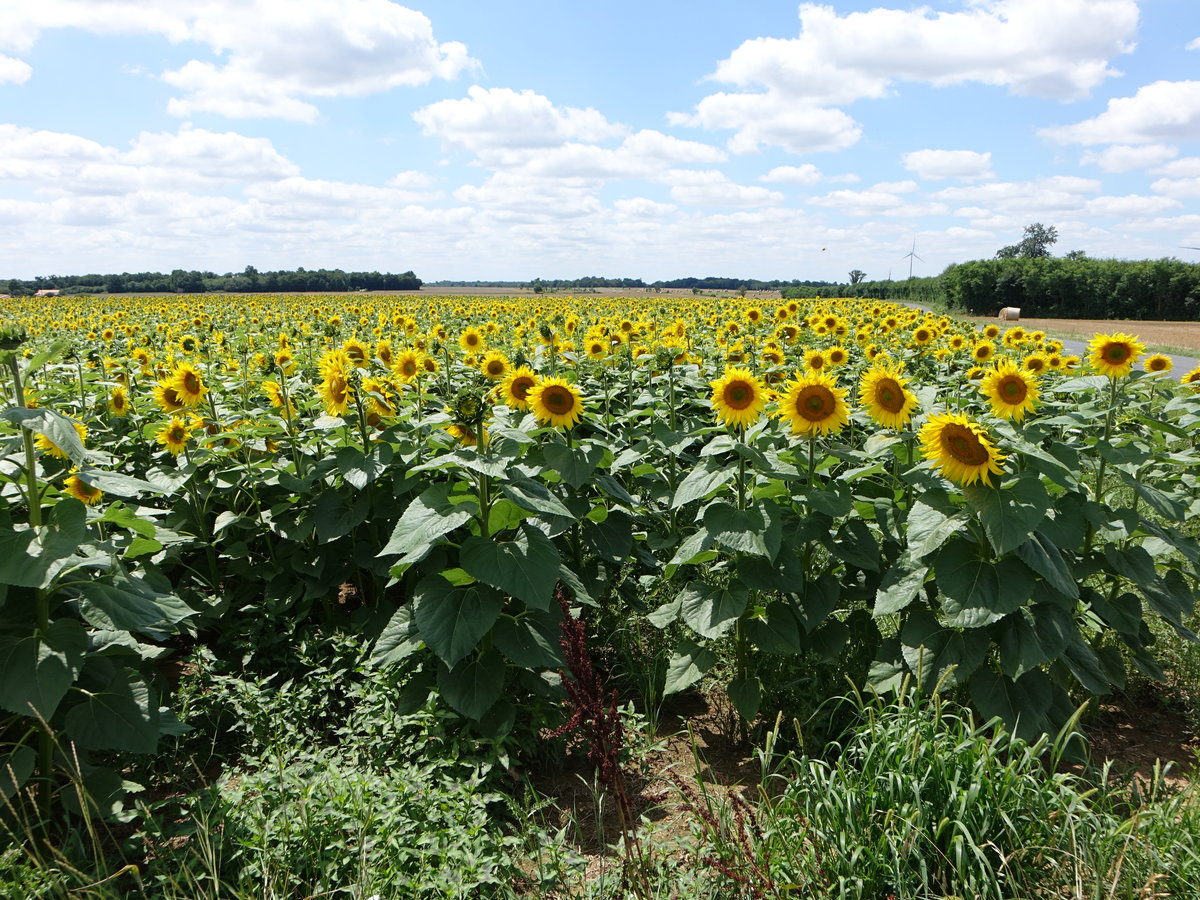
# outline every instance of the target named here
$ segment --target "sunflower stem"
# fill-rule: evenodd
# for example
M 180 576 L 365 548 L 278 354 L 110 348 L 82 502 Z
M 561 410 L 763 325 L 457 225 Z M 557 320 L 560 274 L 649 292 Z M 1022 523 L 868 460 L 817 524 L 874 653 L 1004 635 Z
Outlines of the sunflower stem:
M 738 510 L 745 510 L 746 506 L 746 469 L 745 456 L 739 453 L 738 458 L 737 497 Z M 744 438 L 743 432 L 739 436 Z
M 1118 393 L 1118 381 L 1117 377 L 1109 376 L 1109 401 L 1102 438 L 1097 447 L 1107 446 L 1111 438 L 1112 428 L 1114 420 Z M 1103 500 L 1103 489 L 1106 470 L 1106 458 L 1098 451 L 1100 457 L 1098 465 L 1094 490 L 1094 500 L 1097 504 L 1101 504 Z M 1089 522 L 1087 530 L 1084 548 L 1084 554 L 1089 553 L 1092 547 L 1095 535 L 1095 526 Z
M 75 356 L 80 400 L 80 418 L 82 420 L 86 413 L 87 406 L 86 402 L 84 377 L 81 357 L 76 352 Z M 23 399 L 21 404 L 24 405 Z
M 1118 378 L 1110 378 L 1109 402 L 1101 444 L 1106 447 L 1111 437 L 1112 429 L 1115 416 L 1118 388 Z M 1103 498 L 1103 485 L 1106 472 L 1106 459 L 1101 453 L 1098 466 L 1094 494 L 1094 498 L 1097 503 L 1101 503 Z
M 815 433 L 810 433 L 808 439 L 808 481 L 810 489 L 816 489 L 816 483 L 815 450 L 816 438 Z

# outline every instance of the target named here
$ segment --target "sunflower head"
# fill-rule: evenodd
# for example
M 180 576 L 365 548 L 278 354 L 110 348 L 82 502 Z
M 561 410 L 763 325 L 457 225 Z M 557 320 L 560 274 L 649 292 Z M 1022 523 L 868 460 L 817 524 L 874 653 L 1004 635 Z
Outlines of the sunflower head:
M 580 419 L 582 414 L 582 399 L 577 389 L 562 378 L 546 378 L 538 380 L 536 384 L 528 390 L 528 404 L 540 422 L 556 427 L 572 428 Z
M 69 456 L 67 451 L 62 448 L 43 433 L 39 433 L 35 440 L 35 447 L 53 457 L 66 460 Z M 79 438 L 81 444 L 86 442 L 88 430 L 85 424 L 73 420 L 71 423 Z
M 1182 376 L 1179 382 L 1184 385 L 1191 385 L 1196 387 L 1200 387 L 1200 365 L 1199 365 Z
M 1124 377 L 1129 374 L 1136 359 L 1146 348 L 1136 337 L 1121 333 L 1110 335 L 1096 335 L 1088 345 L 1088 360 L 1100 374 L 1113 378 Z
M 990 441 L 984 429 L 959 413 L 932 414 L 917 434 L 922 446 L 923 456 L 934 463 L 946 478 L 963 485 L 970 485 L 978 481 L 992 487 L 991 475 L 1000 475 L 1003 471 L 1001 464 L 1005 459 Z
M 490 381 L 496 382 L 506 378 L 510 371 L 511 366 L 506 356 L 499 351 L 493 350 L 485 354 L 480 364 L 480 371 Z
M 744 428 L 754 423 L 761 416 L 766 402 L 765 389 L 759 380 L 747 369 L 734 366 L 727 366 L 722 377 L 711 382 L 712 392 L 710 399 L 716 412 L 717 417 L 723 424 L 735 428 Z
M 185 362 L 176 367 L 168 385 L 173 388 L 180 403 L 187 408 L 194 408 L 202 402 L 208 390 L 199 371 L 194 365 Z
M 1173 366 L 1173 360 L 1168 356 L 1156 353 L 1151 355 L 1144 360 L 1143 367 L 1146 372 L 1153 373 L 1165 373 L 1170 371 Z
M 88 505 L 94 505 L 99 503 L 103 495 L 101 490 L 81 480 L 78 476 L 73 474 L 67 478 L 64 484 L 64 488 L 69 495 Z
M 155 435 L 156 441 L 173 455 L 177 455 L 184 450 L 191 435 L 191 426 L 183 420 L 173 416 L 169 423 L 162 427 Z
M 883 427 L 898 430 L 907 425 L 917 407 L 916 397 L 907 387 L 907 381 L 902 375 L 898 366 L 886 365 L 876 366 L 864 373 L 860 381 L 859 392 L 860 402 L 866 409 L 869 416 Z
M 477 431 L 486 413 L 487 409 L 484 399 L 485 387 L 481 384 L 475 383 L 464 385 L 459 388 L 450 404 L 450 411 L 456 422 L 467 426 L 473 431 Z
M 1026 413 L 1034 409 L 1039 396 L 1038 384 L 1036 375 L 1026 367 L 1018 367 L 1009 360 L 1003 360 L 985 374 L 980 385 L 980 389 L 988 399 L 994 414 L 999 417 L 1021 421 Z
M 975 361 L 981 363 L 991 359 L 995 352 L 995 345 L 989 340 L 977 342 L 972 351 L 972 354 Z
M 792 433 L 812 436 L 830 433 L 841 429 L 848 423 L 848 410 L 844 401 L 847 389 L 838 388 L 832 375 L 819 372 L 810 372 L 788 382 L 780 399 L 777 416 L 789 422 Z
M 1048 355 L 1040 351 L 1036 351 L 1025 356 L 1022 362 L 1022 368 L 1027 371 L 1035 374 L 1040 374 L 1048 369 Z
M 529 393 L 538 381 L 536 373 L 529 366 L 522 365 L 512 371 L 501 387 L 501 396 L 504 403 L 516 410 L 525 411 L 529 409 Z
M 130 407 L 127 390 L 123 385 L 117 385 L 110 391 L 108 403 L 108 408 L 111 414 L 117 417 L 124 417 L 128 415 Z

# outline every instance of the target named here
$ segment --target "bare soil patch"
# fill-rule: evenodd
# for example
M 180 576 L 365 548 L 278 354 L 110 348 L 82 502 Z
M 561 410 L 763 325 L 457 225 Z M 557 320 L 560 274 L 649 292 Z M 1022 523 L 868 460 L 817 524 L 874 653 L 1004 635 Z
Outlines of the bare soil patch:
M 1089 340 L 1097 334 L 1107 334 L 1122 332 L 1136 336 L 1144 343 L 1192 350 L 1200 353 L 1200 322 L 1168 321 L 1108 320 L 1041 318 L 1022 318 L 1016 322 L 1002 322 L 990 317 L 968 317 L 968 321 L 979 325 L 998 324 L 1005 328 L 1018 325 L 1028 331 L 1040 330 L 1049 334 Z

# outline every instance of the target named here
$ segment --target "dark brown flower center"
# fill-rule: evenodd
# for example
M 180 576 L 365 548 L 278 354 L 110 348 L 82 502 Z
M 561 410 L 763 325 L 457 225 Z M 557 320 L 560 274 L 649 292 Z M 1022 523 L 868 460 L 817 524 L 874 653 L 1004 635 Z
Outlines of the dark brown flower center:
M 988 463 L 989 457 L 988 449 L 983 446 L 978 437 L 969 428 L 956 424 L 948 424 L 943 427 L 941 438 L 942 447 L 948 454 L 961 464 L 974 467 Z

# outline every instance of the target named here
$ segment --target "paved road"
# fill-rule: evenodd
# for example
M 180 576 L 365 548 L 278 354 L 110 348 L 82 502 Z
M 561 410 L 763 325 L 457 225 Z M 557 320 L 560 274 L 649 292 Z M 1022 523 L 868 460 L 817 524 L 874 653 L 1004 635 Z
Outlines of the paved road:
M 1189 372 L 1199 364 L 1200 360 L 1194 357 L 1183 356 L 1167 353 L 1163 353 L 1173 361 L 1173 367 L 1170 374 L 1176 379 Z M 1061 342 L 1068 353 L 1078 355 L 1086 361 L 1087 349 L 1087 342 L 1068 338 L 1056 338 Z M 1149 354 L 1143 355 L 1142 360 Z

